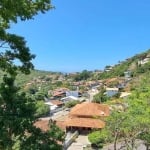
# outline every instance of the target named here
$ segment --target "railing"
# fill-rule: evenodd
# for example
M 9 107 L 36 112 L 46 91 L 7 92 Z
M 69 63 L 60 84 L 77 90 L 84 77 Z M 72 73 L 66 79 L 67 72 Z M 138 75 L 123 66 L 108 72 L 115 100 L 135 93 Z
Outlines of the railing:
M 78 131 L 76 131 L 69 136 L 71 137 L 67 137 L 67 138 L 64 143 L 63 146 L 63 150 L 67 150 L 67 149 L 75 140 L 78 136 L 79 135 Z

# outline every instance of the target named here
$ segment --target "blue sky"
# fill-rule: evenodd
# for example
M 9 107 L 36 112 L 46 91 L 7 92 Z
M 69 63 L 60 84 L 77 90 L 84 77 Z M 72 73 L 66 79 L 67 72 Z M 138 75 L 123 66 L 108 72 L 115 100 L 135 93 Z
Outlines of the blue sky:
M 11 32 L 18 34 L 25 37 L 27 44 L 30 48 L 32 53 L 36 54 L 36 58 L 33 62 L 36 69 L 51 71 L 57 71 L 70 72 L 81 71 L 85 69 L 89 70 L 102 69 L 107 65 L 113 65 L 121 61 L 134 55 L 145 51 L 150 48 L 150 0 L 53 0 L 52 3 L 56 8 L 50 11 L 45 14 L 40 14 L 33 20 L 28 21 L 24 22 L 20 22 L 12 25 Z

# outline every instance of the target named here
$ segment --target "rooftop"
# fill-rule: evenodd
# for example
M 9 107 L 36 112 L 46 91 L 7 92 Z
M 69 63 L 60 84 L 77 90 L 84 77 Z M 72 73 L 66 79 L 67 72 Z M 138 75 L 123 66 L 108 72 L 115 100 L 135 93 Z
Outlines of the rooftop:
M 48 131 L 50 129 L 49 124 L 49 120 L 40 120 L 36 121 L 34 125 L 38 128 L 39 128 L 43 131 Z M 64 121 L 56 121 L 56 125 L 63 130 L 65 130 L 65 126 L 66 127 L 64 123 Z
M 51 103 L 58 106 L 63 104 L 63 102 L 59 100 L 50 100 Z
M 79 127 L 94 128 L 98 128 L 96 129 L 100 128 L 104 128 L 105 124 L 104 122 L 98 119 L 86 118 L 80 118 L 74 117 L 76 118 L 69 118 L 65 121 L 65 125 L 71 127 L 69 126 L 74 127 Z
M 104 116 L 109 116 L 109 106 L 102 104 L 88 102 L 84 102 L 80 104 L 78 104 L 74 107 L 72 108 L 70 112 L 70 116 L 79 116 L 90 117 L 99 116 L 97 117 Z

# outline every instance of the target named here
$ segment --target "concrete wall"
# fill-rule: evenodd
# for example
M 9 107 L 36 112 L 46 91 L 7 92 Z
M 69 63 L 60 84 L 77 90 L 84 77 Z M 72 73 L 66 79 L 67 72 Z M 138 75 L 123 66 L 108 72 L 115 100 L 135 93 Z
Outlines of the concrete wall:
M 75 140 L 78 136 L 79 135 L 78 131 L 75 131 L 75 132 L 65 139 L 65 141 L 63 145 L 63 150 L 67 150 L 67 149 Z

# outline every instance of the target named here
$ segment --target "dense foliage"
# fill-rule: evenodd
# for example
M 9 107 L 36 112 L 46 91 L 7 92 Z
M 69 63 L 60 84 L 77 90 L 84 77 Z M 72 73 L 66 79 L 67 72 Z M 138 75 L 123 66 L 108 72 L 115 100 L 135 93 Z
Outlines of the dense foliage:
M 30 53 L 30 49 L 26 46 L 26 42 L 23 37 L 13 34 L 8 33 L 7 29 L 11 28 L 10 23 L 17 23 L 18 19 L 23 20 L 27 20 L 32 18 L 41 11 L 43 13 L 48 10 L 52 7 L 49 0 L 21 0 L 17 1 L 3 0 L 0 3 L 0 68 L 3 72 L 3 76 L 0 85 L 0 129 L 1 127 L 0 134 L 0 149 L 5 150 L 19 149 L 24 150 L 34 150 L 53 149 L 55 150 L 62 149 L 62 145 L 57 142 L 63 140 L 63 132 L 52 122 L 50 122 L 50 131 L 46 132 L 41 131 L 41 129 L 35 127 L 34 124 L 36 120 L 35 114 L 36 110 L 35 104 L 36 104 L 35 100 L 25 94 L 17 85 L 15 81 L 18 74 L 19 73 L 29 74 L 31 69 L 33 68 L 32 60 L 35 56 Z M 15 63 L 17 60 L 18 64 Z
M 99 139 L 95 139 L 97 138 L 91 140 L 91 135 L 88 136 L 92 143 L 99 143 L 103 142 L 103 144 L 105 144 L 109 141 L 113 141 L 114 145 L 114 150 L 116 150 L 117 143 L 123 143 L 120 145 L 122 145 L 127 149 L 134 149 L 137 147 L 138 143 L 137 139 L 139 139 L 143 140 L 145 145 L 147 149 L 150 147 L 150 143 L 149 139 L 150 135 L 150 125 L 149 127 L 150 121 L 150 88 L 149 86 L 150 82 L 149 77 L 150 73 L 148 71 L 147 75 L 142 78 L 138 86 L 132 91 L 132 95 L 127 99 L 123 101 L 128 107 L 121 112 L 116 110 L 113 111 L 106 121 L 106 127 L 103 132 L 95 132 L 91 134 L 95 135 L 99 134 Z M 104 139 L 102 141 L 103 135 L 105 133 Z
M 35 113 L 35 117 L 38 117 L 36 118 L 47 115 L 50 113 L 50 107 L 47 105 L 43 103 L 45 102 L 41 101 L 37 101 L 35 105 L 36 111 Z
M 65 107 L 70 108 L 80 103 L 80 101 L 76 100 L 71 100 L 73 101 L 69 101 L 65 103 Z
M 89 77 L 90 79 L 91 73 L 92 72 L 85 70 L 84 70 L 80 73 L 75 75 L 74 80 L 76 81 L 87 80 Z
M 103 88 L 101 88 L 99 93 L 95 95 L 94 94 L 93 101 L 93 102 L 100 103 L 106 102 L 109 98 L 110 99 L 105 93 L 107 91 Z
M 145 59 L 145 58 L 149 58 L 149 56 L 150 50 L 147 50 L 147 51 L 140 54 L 138 54 L 132 57 L 127 59 L 124 61 L 120 61 L 114 66 L 106 66 L 104 70 L 104 72 L 98 74 L 97 79 L 104 79 L 116 77 L 120 77 L 124 76 L 124 72 L 128 71 L 129 69 L 131 72 L 131 76 L 134 76 L 135 77 L 142 73 L 144 73 L 148 70 L 149 70 L 150 63 L 146 63 L 142 65 L 137 63 L 139 62 Z M 109 68 L 111 67 L 111 68 L 109 71 L 108 68 Z

